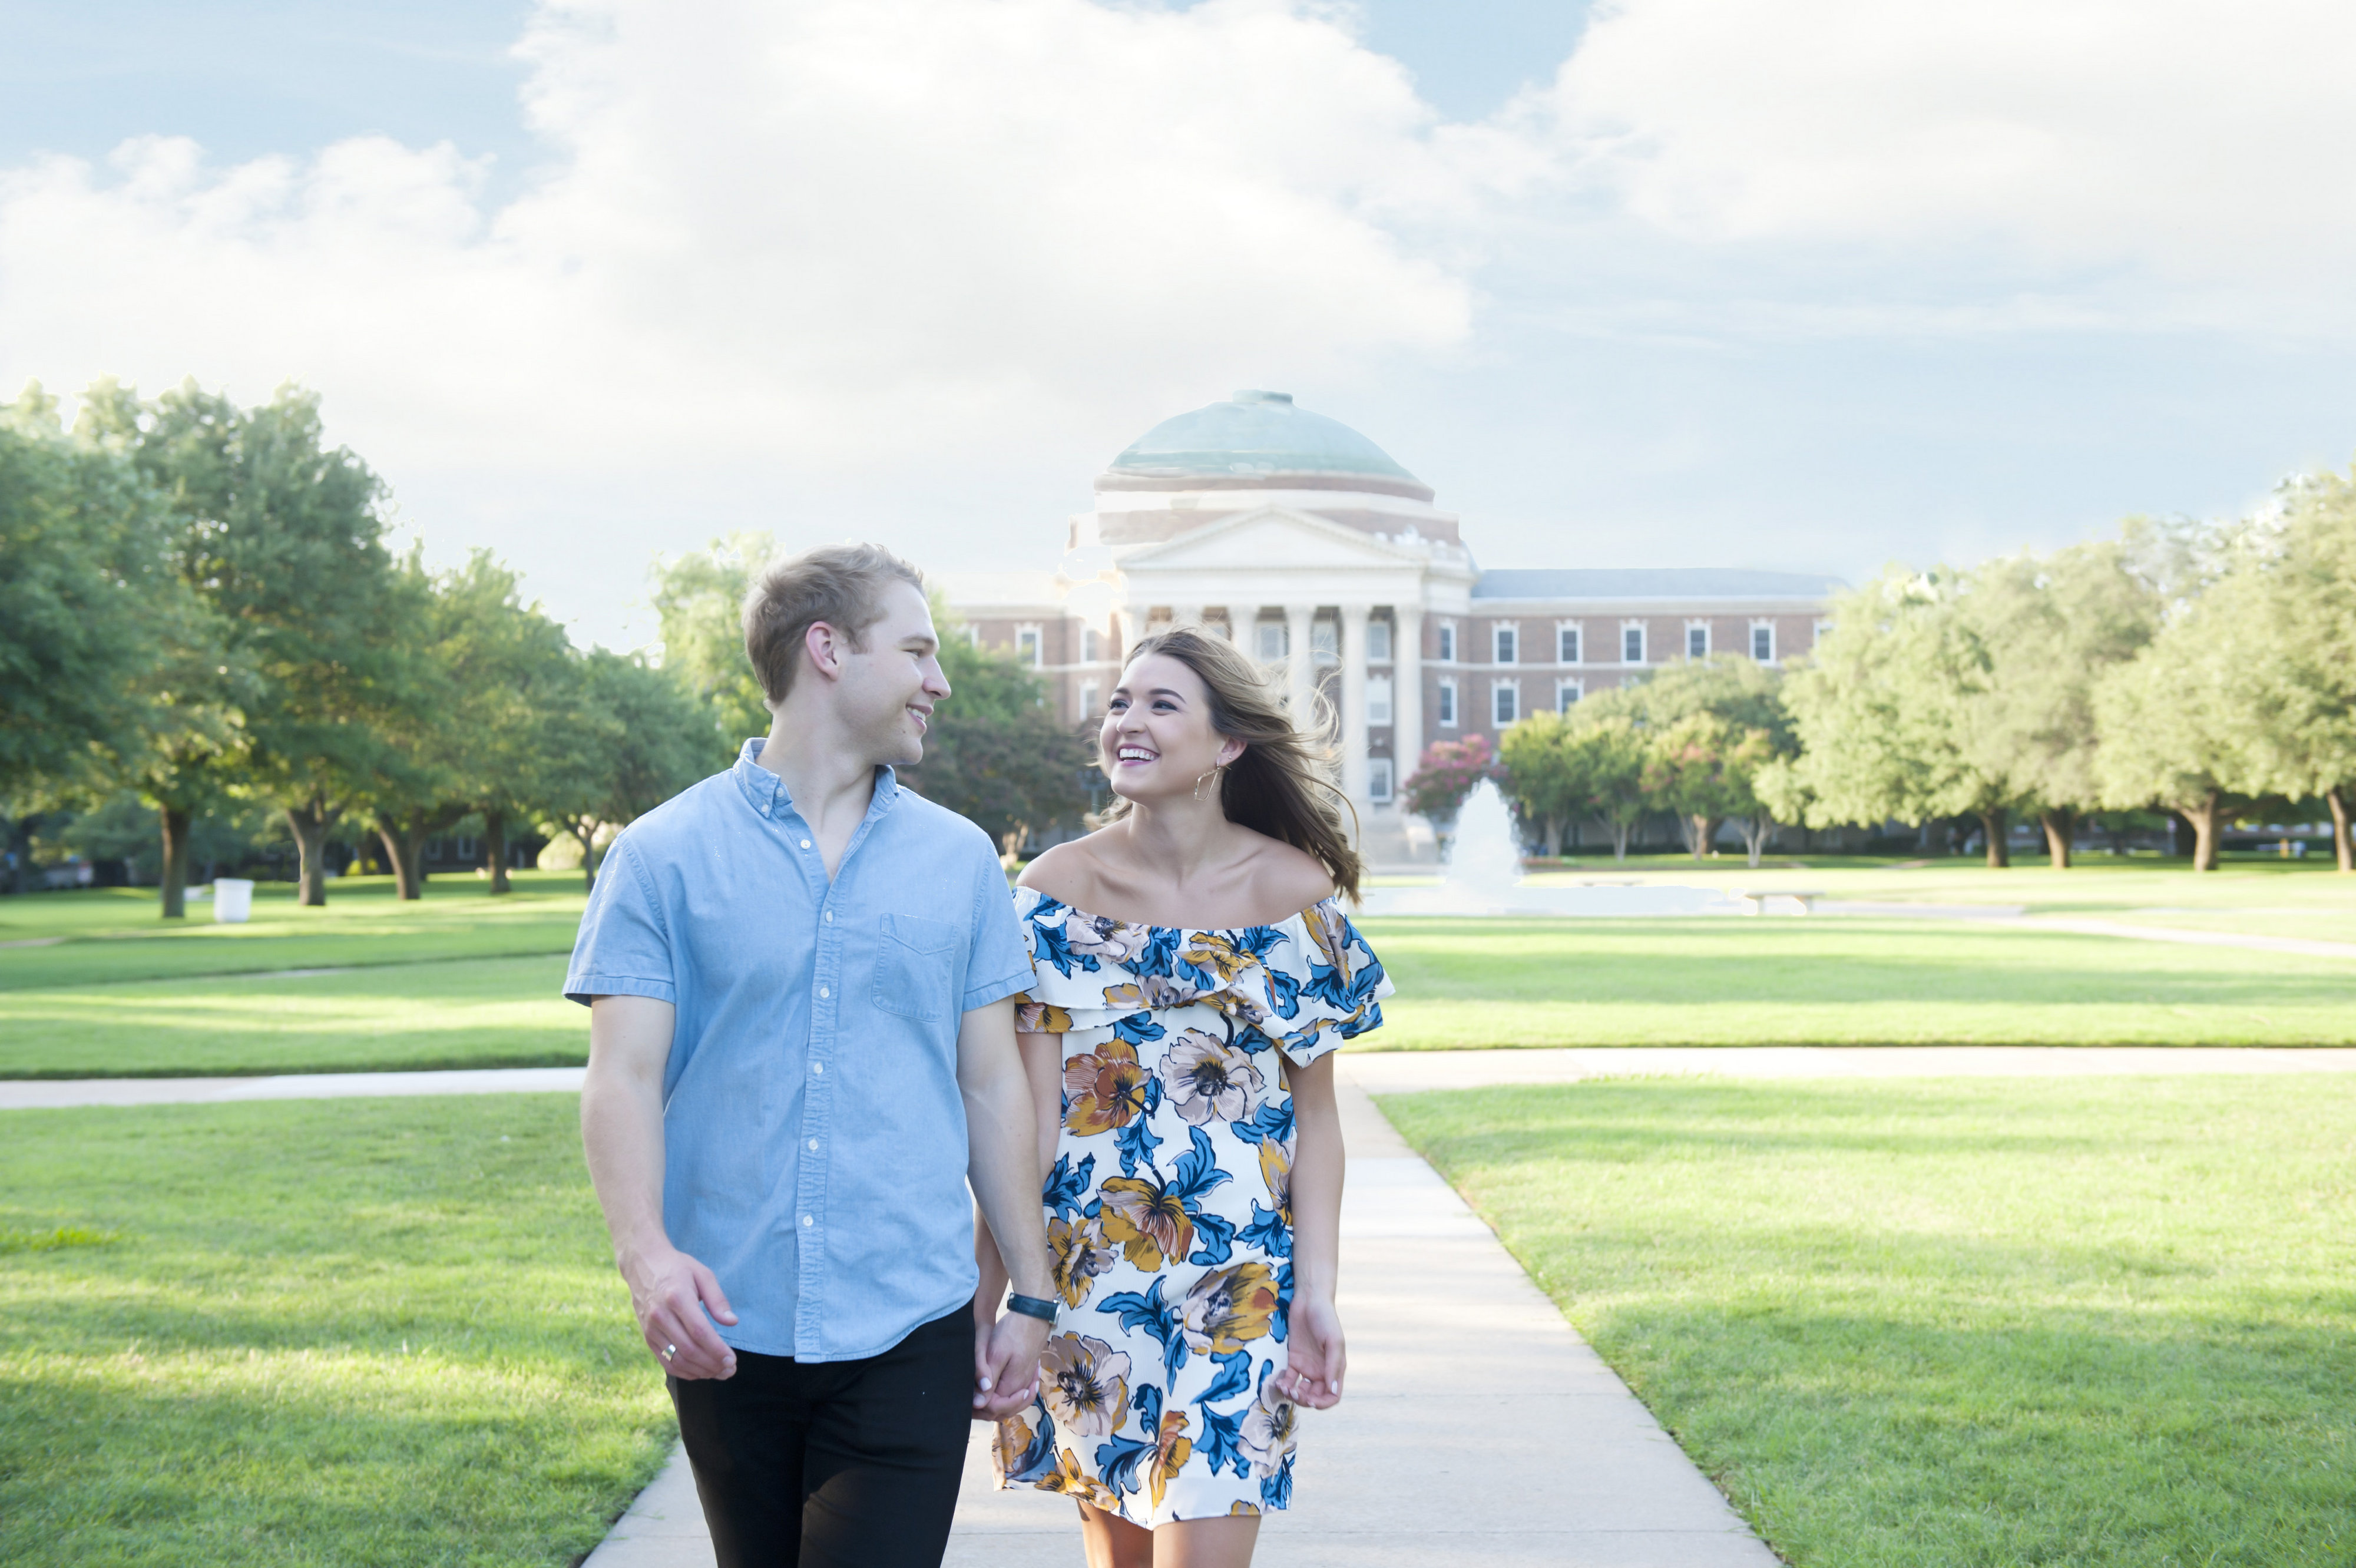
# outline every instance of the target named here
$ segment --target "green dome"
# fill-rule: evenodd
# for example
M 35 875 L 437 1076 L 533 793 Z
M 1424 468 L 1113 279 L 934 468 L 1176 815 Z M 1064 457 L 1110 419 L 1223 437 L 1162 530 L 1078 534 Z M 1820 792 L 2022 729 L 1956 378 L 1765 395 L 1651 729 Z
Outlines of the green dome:
M 1363 489 L 1429 500 L 1431 491 L 1371 441 L 1339 422 L 1296 406 L 1289 393 L 1249 390 L 1158 424 L 1113 459 L 1102 488 L 1169 489 L 1260 487 L 1278 477 L 1312 480 L 1318 488 Z

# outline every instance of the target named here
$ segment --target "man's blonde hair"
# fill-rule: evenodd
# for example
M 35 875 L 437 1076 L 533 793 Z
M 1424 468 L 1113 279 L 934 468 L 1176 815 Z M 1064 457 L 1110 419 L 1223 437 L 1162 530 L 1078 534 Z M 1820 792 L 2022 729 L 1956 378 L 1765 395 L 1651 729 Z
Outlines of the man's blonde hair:
M 746 652 L 773 709 L 784 703 L 798 671 L 808 629 L 821 621 L 841 631 L 857 650 L 864 650 L 866 629 L 884 617 L 883 597 L 891 582 L 905 582 L 923 591 L 925 579 L 916 568 L 873 543 L 825 546 L 768 565 L 748 594 L 741 616 Z

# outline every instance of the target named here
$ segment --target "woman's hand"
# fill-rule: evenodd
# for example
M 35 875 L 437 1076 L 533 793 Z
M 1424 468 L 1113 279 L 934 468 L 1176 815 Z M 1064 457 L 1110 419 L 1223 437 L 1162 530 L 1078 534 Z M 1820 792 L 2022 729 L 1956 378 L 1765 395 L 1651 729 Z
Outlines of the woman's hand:
M 1333 1408 L 1342 1397 L 1346 1359 L 1344 1336 L 1332 1299 L 1296 1297 L 1288 1316 L 1287 1367 L 1277 1375 L 1279 1391 L 1301 1405 L 1314 1409 Z

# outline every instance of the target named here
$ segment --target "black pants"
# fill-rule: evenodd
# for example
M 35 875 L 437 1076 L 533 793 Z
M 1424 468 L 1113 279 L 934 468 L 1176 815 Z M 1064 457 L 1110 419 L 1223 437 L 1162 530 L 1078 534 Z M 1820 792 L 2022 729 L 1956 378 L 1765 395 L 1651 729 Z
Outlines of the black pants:
M 720 1568 L 938 1568 L 950 1530 L 968 1440 L 973 1373 L 973 1330 L 970 1312 L 962 1305 L 873 1359 L 803 1365 L 789 1358 L 737 1352 L 737 1370 L 730 1380 L 668 1380 Z

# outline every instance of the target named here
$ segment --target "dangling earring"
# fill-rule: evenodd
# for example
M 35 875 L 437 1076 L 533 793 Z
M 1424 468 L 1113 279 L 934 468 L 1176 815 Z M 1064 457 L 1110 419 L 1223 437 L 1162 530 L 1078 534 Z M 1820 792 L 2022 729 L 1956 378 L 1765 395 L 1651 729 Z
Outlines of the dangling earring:
M 1221 764 L 1197 776 L 1192 794 L 1194 800 L 1200 801 L 1203 798 L 1203 787 L 1205 780 L 1214 779 L 1223 779 L 1226 765 Z

